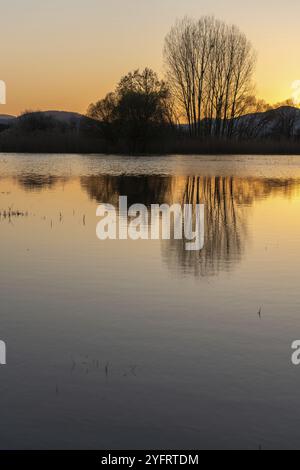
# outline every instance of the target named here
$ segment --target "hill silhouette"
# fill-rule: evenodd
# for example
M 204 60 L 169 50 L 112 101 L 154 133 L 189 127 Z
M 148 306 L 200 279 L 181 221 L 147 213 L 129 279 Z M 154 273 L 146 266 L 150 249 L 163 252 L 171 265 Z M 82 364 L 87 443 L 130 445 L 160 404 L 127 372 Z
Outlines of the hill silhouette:
M 290 154 L 300 154 L 300 109 L 289 106 L 281 106 L 281 107 L 263 112 L 247 114 L 234 119 L 232 138 L 227 140 L 209 136 L 195 138 L 188 136 L 187 125 L 181 124 L 170 130 L 167 136 L 153 141 L 145 153 L 193 153 L 198 154 L 241 153 L 249 154 L 253 153 Z M 50 110 L 44 111 L 29 112 L 17 117 L 9 115 L 0 115 L 0 151 L 4 152 L 87 153 L 130 153 L 126 147 L 117 142 L 107 142 L 104 135 L 101 122 L 96 119 L 78 113 L 65 111 Z

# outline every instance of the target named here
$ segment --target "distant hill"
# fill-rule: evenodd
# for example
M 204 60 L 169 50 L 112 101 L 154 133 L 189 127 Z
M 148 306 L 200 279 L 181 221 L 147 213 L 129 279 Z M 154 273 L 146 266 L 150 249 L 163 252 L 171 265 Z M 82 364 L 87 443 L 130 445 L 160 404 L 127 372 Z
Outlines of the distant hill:
M 47 119 L 54 121 L 58 123 L 67 125 L 68 126 L 73 126 L 83 122 L 83 121 L 87 122 L 88 121 L 93 122 L 95 121 L 81 114 L 73 112 L 60 111 L 52 110 L 47 111 L 43 111 L 29 112 L 18 117 L 10 115 L 0 115 L 0 125 L 5 125 L 9 126 L 16 125 L 22 121 L 30 120 Z
M 15 116 L 9 115 L 4 115 L 6 114 L 2 115 L 0 113 L 0 124 L 3 125 L 8 125 L 12 124 L 12 123 L 16 118 Z
M 52 122 L 53 126 L 58 125 L 67 127 L 78 128 L 83 124 L 91 123 L 95 123 L 95 121 L 81 114 L 73 112 L 60 111 L 52 110 L 47 111 L 29 112 L 18 117 L 15 120 L 11 121 L 11 124 L 19 126 L 18 125 L 31 122 L 51 123 Z
M 234 119 L 234 136 L 247 138 L 289 137 L 300 135 L 300 109 L 287 106 L 286 106 L 264 112 L 248 114 Z M 0 115 L 0 126 L 6 128 L 13 125 L 16 126 L 31 121 L 39 121 L 56 123 L 68 127 L 79 128 L 85 125 L 95 125 L 96 121 L 79 113 L 53 110 L 41 111 L 27 113 L 18 117 L 7 115 Z M 187 124 L 180 127 L 185 130 L 189 130 Z
M 277 108 L 261 113 L 257 113 L 245 115 L 235 119 L 235 134 L 242 137 L 249 138 L 256 138 L 283 137 L 288 138 L 296 136 L 300 136 L 300 109 L 288 106 Z
M 272 137 L 277 138 L 281 137 L 288 138 L 298 136 L 300 136 L 300 108 L 285 106 L 279 108 L 270 110 L 265 112 L 261 112 L 248 114 L 242 116 L 234 119 L 233 130 L 233 136 L 246 139 L 261 138 L 267 138 Z M 180 126 L 184 131 L 188 132 L 189 126 L 185 124 Z M 216 121 L 214 121 L 212 127 L 216 126 Z
M 103 123 L 78 113 L 50 110 L 39 112 L 29 112 L 18 117 L 6 115 L 0 115 L 0 152 L 66 153 L 116 153 L 127 154 L 136 152 L 131 148 L 130 139 L 127 143 L 127 136 L 109 133 Z M 226 138 L 226 131 L 223 139 L 209 134 L 204 138 L 188 138 L 188 126 L 180 125 L 181 132 L 175 132 L 170 128 L 162 138 L 154 139 L 147 150 L 148 153 L 175 154 L 173 153 L 192 154 L 294 154 L 300 155 L 300 110 L 293 107 L 286 106 L 260 113 L 254 113 L 242 116 L 226 122 L 232 138 Z M 216 120 L 212 122 L 203 120 L 202 125 L 208 129 L 221 124 Z M 185 133 L 187 138 L 182 138 Z
M 62 122 L 68 122 L 80 120 L 86 118 L 85 116 L 79 113 L 73 112 L 51 110 L 45 111 L 40 113 L 46 116 Z M 35 113 L 30 113 L 33 114 Z
M 99 122 L 95 120 L 77 113 L 60 111 L 29 112 L 17 117 L 11 116 L 0 116 L 0 152 L 32 152 L 61 153 L 83 153 L 100 152 L 103 148 Z

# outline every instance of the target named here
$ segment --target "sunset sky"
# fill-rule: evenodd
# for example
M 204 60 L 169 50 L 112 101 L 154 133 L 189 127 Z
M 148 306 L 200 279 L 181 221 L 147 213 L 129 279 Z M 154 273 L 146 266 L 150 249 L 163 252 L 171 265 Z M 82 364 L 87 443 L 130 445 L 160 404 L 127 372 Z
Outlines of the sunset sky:
M 17 114 L 27 109 L 60 109 L 85 112 L 89 103 L 102 97 L 115 86 L 121 75 L 135 68 L 151 67 L 163 76 L 162 48 L 165 36 L 177 18 L 187 15 L 196 18 L 209 13 L 228 22 L 237 24 L 252 42 L 258 54 L 258 60 L 256 72 L 257 95 L 272 103 L 285 100 L 291 96 L 291 83 L 300 79 L 300 32 L 299 28 L 300 0 L 253 0 L 249 2 L 238 0 L 87 0 L 11 0 L 7 2 L 1 1 L 0 56 L 0 79 L 7 83 L 7 105 L 0 105 L 0 114 Z

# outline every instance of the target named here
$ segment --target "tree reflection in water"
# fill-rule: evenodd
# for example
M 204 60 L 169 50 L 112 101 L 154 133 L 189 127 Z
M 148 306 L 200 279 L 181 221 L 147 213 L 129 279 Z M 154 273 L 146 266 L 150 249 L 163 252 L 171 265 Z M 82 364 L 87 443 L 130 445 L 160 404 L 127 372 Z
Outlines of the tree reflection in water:
M 197 277 L 217 275 L 221 271 L 230 271 L 241 260 L 246 248 L 248 237 L 247 222 L 251 207 L 255 201 L 279 194 L 289 198 L 299 186 L 300 181 L 295 179 L 242 178 L 232 176 L 197 176 L 185 177 L 129 176 L 120 177 L 107 175 L 101 175 L 81 178 L 82 187 L 87 191 L 90 197 L 100 203 L 109 203 L 118 206 L 118 199 L 120 195 L 128 195 L 128 204 L 141 203 L 147 206 L 156 203 L 171 203 L 192 204 L 203 203 L 205 207 L 205 242 L 203 250 L 199 252 L 186 251 L 185 246 L 186 240 L 170 240 L 161 242 L 163 259 L 173 272 L 175 267 L 182 274 L 191 274 Z
M 217 275 L 220 271 L 230 271 L 240 262 L 246 250 L 248 238 L 248 221 L 251 207 L 255 201 L 278 195 L 291 198 L 300 186 L 300 180 L 291 178 L 251 178 L 231 176 L 192 176 L 188 177 L 170 176 L 113 176 L 104 174 L 97 176 L 85 176 L 80 178 L 80 185 L 88 194 L 91 199 L 101 203 L 109 203 L 118 207 L 118 200 L 120 195 L 128 197 L 128 205 L 139 203 L 147 205 L 167 203 L 194 204 L 201 203 L 205 205 L 205 241 L 203 250 L 199 252 L 190 252 L 185 249 L 186 240 L 170 240 L 161 242 L 163 259 L 173 272 L 177 271 L 181 274 L 191 274 L 197 277 Z M 68 178 L 30 174 L 26 174 L 17 178 L 18 184 L 27 191 L 38 191 L 51 188 L 56 185 L 66 183 Z

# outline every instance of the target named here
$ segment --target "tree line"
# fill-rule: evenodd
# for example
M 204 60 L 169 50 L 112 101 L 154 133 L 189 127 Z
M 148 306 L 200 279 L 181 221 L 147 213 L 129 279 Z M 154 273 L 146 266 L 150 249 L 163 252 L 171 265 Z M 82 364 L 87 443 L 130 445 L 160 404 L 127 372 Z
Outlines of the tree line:
M 251 104 L 251 97 L 253 97 L 253 75 L 256 56 L 251 44 L 246 37 L 236 26 L 228 25 L 212 17 L 204 17 L 197 21 L 187 18 L 176 22 L 166 37 L 164 47 L 164 60 L 166 72 L 166 81 L 160 80 L 155 72 L 147 68 L 143 71 L 136 70 L 123 77 L 114 91 L 98 102 L 90 105 L 87 116 L 100 120 L 106 139 L 124 139 L 134 147 L 146 147 L 148 141 L 173 129 L 178 129 L 179 124 L 186 123 L 190 136 L 232 137 L 235 118 L 242 115 Z

